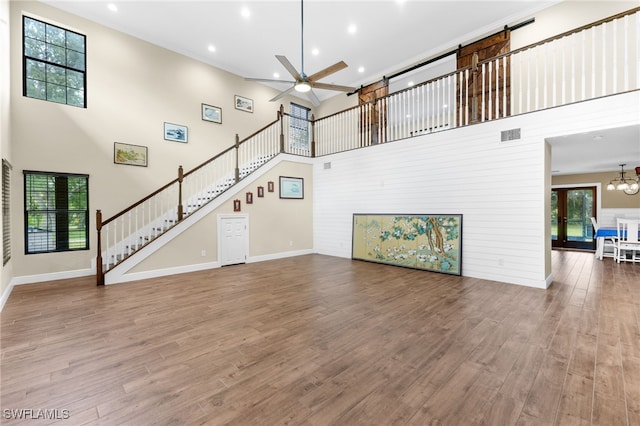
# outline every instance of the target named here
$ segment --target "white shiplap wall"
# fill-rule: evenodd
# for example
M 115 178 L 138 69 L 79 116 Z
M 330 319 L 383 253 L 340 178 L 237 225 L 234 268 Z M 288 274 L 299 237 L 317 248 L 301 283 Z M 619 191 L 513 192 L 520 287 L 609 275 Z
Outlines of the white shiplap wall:
M 352 213 L 463 214 L 463 242 L 462 275 L 467 276 L 543 288 L 550 282 L 546 272 L 551 257 L 545 248 L 545 201 L 549 191 L 545 187 L 545 138 L 560 135 L 640 123 L 640 97 L 638 91 L 625 94 L 442 132 L 319 158 L 314 163 L 314 252 L 349 258 L 351 254 Z M 500 131 L 515 128 L 522 128 L 520 140 L 500 143 Z

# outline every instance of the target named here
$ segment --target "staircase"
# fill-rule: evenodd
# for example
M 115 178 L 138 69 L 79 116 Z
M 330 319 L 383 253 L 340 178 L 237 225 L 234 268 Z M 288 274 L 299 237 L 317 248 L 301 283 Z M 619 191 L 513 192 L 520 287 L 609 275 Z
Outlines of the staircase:
M 96 212 L 97 242 L 96 272 L 98 285 L 102 285 L 106 274 L 213 201 L 281 153 L 311 157 L 327 155 L 417 136 L 422 134 L 445 130 L 640 89 L 639 54 L 636 43 L 640 6 L 539 42 L 484 61 L 472 60 L 472 65 L 403 90 L 319 119 L 310 118 L 310 147 L 306 149 L 288 139 L 291 118 L 280 105 L 276 120 L 242 141 L 236 136 L 236 144 L 185 174 L 179 166 L 177 178 L 121 212 L 103 221 L 100 209 Z
M 104 285 L 105 275 L 177 225 L 216 199 L 285 150 L 284 120 L 286 115 L 281 107 L 276 120 L 242 141 L 236 136 L 236 144 L 186 173 L 179 166 L 177 178 L 110 218 L 103 220 L 101 210 L 96 211 L 96 219 L 98 252 L 96 262 L 97 284 Z

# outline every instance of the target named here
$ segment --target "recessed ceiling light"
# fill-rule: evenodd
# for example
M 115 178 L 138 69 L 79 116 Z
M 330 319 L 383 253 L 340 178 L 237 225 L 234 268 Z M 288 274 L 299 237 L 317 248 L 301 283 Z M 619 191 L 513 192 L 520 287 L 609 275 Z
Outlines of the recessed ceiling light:
M 109 3 L 107 6 L 109 10 L 113 12 L 117 12 L 118 10 L 117 5 L 113 3 Z
M 355 34 L 357 32 L 357 28 L 355 24 L 352 24 L 348 26 L 347 30 L 349 34 Z
M 366 69 L 362 66 L 361 65 L 358 69 L 359 74 L 360 73 L 363 73 L 365 70 Z
M 211 52 L 215 52 L 216 50 L 215 46 L 211 44 L 208 47 L 208 51 Z
M 409 81 L 407 85 L 410 87 L 414 85 L 414 82 L 413 81 Z
M 245 18 L 249 18 L 251 13 L 250 14 L 250 10 L 247 7 L 243 7 L 241 10 L 241 16 Z
M 319 55 L 319 49 L 317 48 L 313 48 L 311 52 L 312 54 L 312 55 L 316 56 Z
M 275 72 L 274 71 L 273 76 L 276 80 L 277 79 L 281 77 L 280 76 L 279 73 Z

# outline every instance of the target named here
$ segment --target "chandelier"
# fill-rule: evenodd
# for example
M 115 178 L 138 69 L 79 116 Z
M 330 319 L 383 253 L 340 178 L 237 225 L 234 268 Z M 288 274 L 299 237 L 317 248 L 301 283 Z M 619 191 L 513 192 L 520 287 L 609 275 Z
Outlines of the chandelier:
M 621 169 L 620 176 L 615 178 L 611 180 L 607 186 L 607 190 L 620 190 L 624 192 L 629 195 L 634 195 L 640 191 L 640 186 L 639 182 L 640 180 L 637 176 L 635 179 L 625 177 L 624 166 L 627 164 L 620 164 Z

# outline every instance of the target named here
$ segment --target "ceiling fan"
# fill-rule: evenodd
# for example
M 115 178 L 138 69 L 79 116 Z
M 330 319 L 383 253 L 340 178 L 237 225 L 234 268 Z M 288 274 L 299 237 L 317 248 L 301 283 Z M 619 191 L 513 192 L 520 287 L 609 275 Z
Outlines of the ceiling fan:
M 344 61 L 340 61 L 328 67 L 309 76 L 304 73 L 304 11 L 303 0 L 301 0 L 301 69 L 299 73 L 288 59 L 282 55 L 274 55 L 278 60 L 293 77 L 295 81 L 290 81 L 275 79 L 245 78 L 245 80 L 251 81 L 268 82 L 289 83 L 294 85 L 288 89 L 283 91 L 269 101 L 275 101 L 286 95 L 294 90 L 301 93 L 306 93 L 312 103 L 317 106 L 321 103 L 318 98 L 312 90 L 312 88 L 349 92 L 357 90 L 353 87 L 323 83 L 317 81 L 349 66 Z

